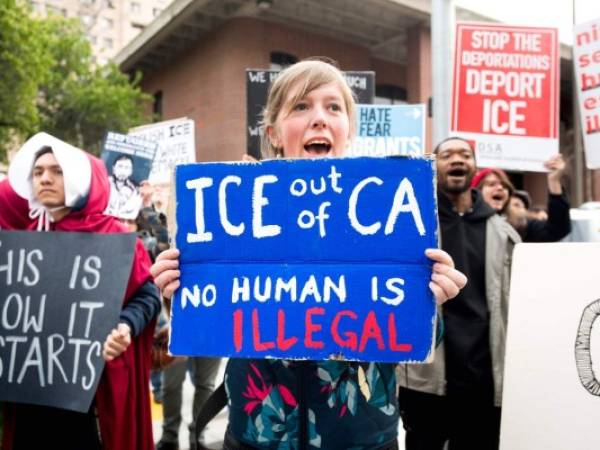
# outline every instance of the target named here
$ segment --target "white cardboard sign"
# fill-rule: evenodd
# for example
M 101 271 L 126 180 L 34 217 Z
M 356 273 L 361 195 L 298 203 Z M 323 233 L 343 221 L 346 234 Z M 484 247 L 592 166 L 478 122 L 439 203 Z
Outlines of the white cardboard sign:
M 600 168 L 600 18 L 592 21 L 577 25 L 574 29 L 574 37 L 573 46 L 575 70 L 575 75 L 577 82 L 577 86 L 581 124 L 586 155 L 586 164 L 589 169 L 595 169 Z
M 514 252 L 506 354 L 500 446 L 502 450 L 587 450 L 600 448 L 600 383 L 600 286 L 600 244 L 590 243 L 559 244 L 519 244 Z
M 137 127 L 130 130 L 128 134 L 140 137 L 158 143 L 158 148 L 150 174 L 149 181 L 154 184 L 163 184 L 170 183 L 175 165 L 196 162 L 195 145 L 194 121 L 186 118 L 181 118 Z
M 560 61 L 558 42 L 558 30 L 553 28 L 525 27 L 484 23 L 458 23 L 457 27 L 455 52 L 451 128 L 452 133 L 471 140 L 476 151 L 478 166 L 503 168 L 509 170 L 546 171 L 542 163 L 558 152 L 559 69 Z

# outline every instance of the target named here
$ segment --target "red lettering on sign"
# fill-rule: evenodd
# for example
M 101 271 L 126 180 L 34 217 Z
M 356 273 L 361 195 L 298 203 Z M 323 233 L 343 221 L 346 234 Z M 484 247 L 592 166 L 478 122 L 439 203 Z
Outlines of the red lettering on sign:
M 378 351 L 388 349 L 395 352 L 409 352 L 413 350 L 413 345 L 405 342 L 398 342 L 398 333 L 394 313 L 389 313 L 388 318 L 387 329 L 382 330 L 375 311 L 369 311 L 363 320 L 356 312 L 349 310 L 341 310 L 336 313 L 328 327 L 333 341 L 341 349 L 363 352 L 371 340 L 375 341 Z M 275 349 L 283 352 L 289 350 L 300 342 L 300 337 L 286 335 L 286 311 L 282 309 L 277 309 L 277 332 L 275 340 L 264 340 L 265 336 L 261 336 L 261 328 L 264 333 L 265 324 L 274 324 L 273 311 L 262 311 L 267 316 L 262 318 L 258 308 L 253 308 L 251 321 L 253 348 L 257 353 Z M 325 345 L 324 341 L 317 338 L 316 334 L 323 331 L 323 321 L 328 324 L 326 308 L 314 307 L 305 311 L 304 347 L 308 349 L 323 349 Z M 233 341 L 235 352 L 240 353 L 243 349 L 244 313 L 243 309 L 236 309 L 233 314 Z
M 243 343 L 243 335 L 242 331 L 243 323 L 243 312 L 240 308 L 234 312 L 233 319 L 233 334 L 235 351 L 239 353 L 241 351 Z
M 596 98 L 594 97 L 588 97 L 583 101 L 583 105 L 584 109 L 590 110 L 594 110 L 598 106 L 598 102 Z
M 354 351 L 357 347 L 357 334 L 351 331 L 347 331 L 343 332 L 344 338 L 340 335 L 339 328 L 339 324 L 343 316 L 344 317 L 350 317 L 354 322 L 357 318 L 357 316 L 354 312 L 347 310 L 342 310 L 337 313 L 332 322 L 331 329 L 333 339 L 335 343 L 344 348 L 348 348 Z
M 314 307 L 308 309 L 306 313 L 305 320 L 305 336 L 304 343 L 307 349 L 308 348 L 322 349 L 325 344 L 321 341 L 313 341 L 313 333 L 316 332 L 321 331 L 322 327 L 320 324 L 314 324 L 312 321 L 312 315 L 325 315 L 325 309 L 320 307 Z
M 297 343 L 298 339 L 299 338 L 295 337 L 285 338 L 285 311 L 279 308 L 277 315 L 277 322 L 278 326 L 277 337 L 277 348 L 283 351 L 287 350 Z
M 370 339 L 376 339 L 378 350 L 385 350 L 385 345 L 382 336 L 381 328 L 377 322 L 376 316 L 374 311 L 370 311 L 367 316 L 364 323 L 361 337 L 360 344 L 358 351 L 363 352 L 367 344 Z
M 585 130 L 586 134 L 590 134 L 600 132 L 600 115 L 595 114 L 597 115 L 586 116 L 585 119 Z
M 390 350 L 394 351 L 403 352 L 408 352 L 412 350 L 412 345 L 404 343 L 397 343 L 397 333 L 395 319 L 393 313 L 390 313 L 388 319 L 389 346 Z
M 265 351 L 271 349 L 275 347 L 275 342 L 269 341 L 261 342 L 258 311 L 257 309 L 253 309 L 252 314 L 252 325 L 254 349 L 257 351 Z
M 458 24 L 456 36 L 451 119 L 451 131 L 482 141 L 481 135 L 497 136 L 493 141 L 510 143 L 512 149 L 519 145 L 524 155 L 532 150 L 530 142 L 514 139 L 523 136 L 543 138 L 538 144 L 542 149 L 558 139 L 558 121 L 560 58 L 557 29 L 526 27 L 515 27 L 493 24 Z M 502 156 L 495 163 L 513 165 L 526 164 L 508 154 Z M 587 87 L 596 86 L 600 81 L 594 76 L 588 76 L 582 86 Z

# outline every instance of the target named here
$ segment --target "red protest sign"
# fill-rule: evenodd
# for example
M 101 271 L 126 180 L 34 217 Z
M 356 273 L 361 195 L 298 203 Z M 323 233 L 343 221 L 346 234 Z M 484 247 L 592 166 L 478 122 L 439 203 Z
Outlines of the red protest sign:
M 582 123 L 581 127 L 586 155 L 586 164 L 589 169 L 600 169 L 600 18 L 574 27 L 574 42 L 573 46 L 575 71 L 577 83 L 580 117 Z
M 558 34 L 556 29 L 485 24 L 468 24 L 462 23 L 457 25 L 451 124 L 451 131 L 476 142 L 478 165 L 500 167 L 508 169 L 542 171 L 543 162 L 558 151 L 559 65 Z

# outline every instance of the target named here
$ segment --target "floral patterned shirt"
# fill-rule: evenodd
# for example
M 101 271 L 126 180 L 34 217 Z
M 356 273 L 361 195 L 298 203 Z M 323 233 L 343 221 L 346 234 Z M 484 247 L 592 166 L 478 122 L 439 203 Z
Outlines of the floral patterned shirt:
M 241 443 L 260 449 L 339 449 L 354 450 L 386 447 L 397 439 L 398 418 L 396 393 L 395 364 L 334 361 L 306 361 L 230 359 L 225 376 L 225 384 L 230 409 L 228 433 Z

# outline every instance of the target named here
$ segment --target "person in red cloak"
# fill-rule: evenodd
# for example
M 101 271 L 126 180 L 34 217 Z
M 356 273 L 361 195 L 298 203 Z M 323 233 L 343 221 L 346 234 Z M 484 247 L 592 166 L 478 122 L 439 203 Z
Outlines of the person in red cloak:
M 118 326 L 109 334 L 104 344 L 103 355 L 106 362 L 90 412 L 85 414 L 48 407 L 20 404 L 6 404 L 2 448 L 6 450 L 17 450 L 42 447 L 67 449 L 142 450 L 154 449 L 150 408 L 149 380 L 150 358 L 155 319 L 160 309 L 158 291 L 152 282 L 149 270 L 151 262 L 141 241 L 137 238 L 134 257 Z M 110 192 L 107 172 L 102 161 L 45 133 L 39 133 L 31 138 L 17 153 L 10 166 L 8 180 L 0 181 L 0 228 L 5 230 L 62 231 L 100 233 L 119 233 L 127 231 L 117 219 L 103 213 L 107 206 Z
M 0 230 L 11 230 L 26 229 L 31 221 L 28 216 L 29 211 L 28 202 L 16 194 L 9 184 L 8 177 L 0 182 L 0 203 L 1 207 L 0 212 Z

